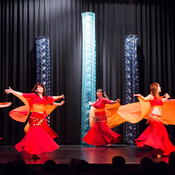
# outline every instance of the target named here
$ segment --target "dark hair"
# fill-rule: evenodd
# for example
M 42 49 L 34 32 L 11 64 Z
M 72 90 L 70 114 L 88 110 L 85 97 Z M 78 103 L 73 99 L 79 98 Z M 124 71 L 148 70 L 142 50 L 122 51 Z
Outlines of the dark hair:
M 108 98 L 107 94 L 102 90 L 104 89 L 97 89 L 97 92 L 101 92 L 103 97 L 108 99 Z
M 157 96 L 157 93 L 159 84 L 156 82 L 154 84 L 153 82 L 150 86 L 151 93 L 152 95 Z M 158 96 L 159 96 L 159 95 L 158 94 Z
M 35 85 L 32 90 L 31 92 L 33 92 L 37 94 L 38 95 L 39 95 L 36 91 L 36 89 L 39 87 L 37 86 L 41 86 L 43 89 L 42 97 L 43 96 L 45 96 L 47 98 L 46 90 L 44 85 L 42 83 L 39 83 L 35 84 Z

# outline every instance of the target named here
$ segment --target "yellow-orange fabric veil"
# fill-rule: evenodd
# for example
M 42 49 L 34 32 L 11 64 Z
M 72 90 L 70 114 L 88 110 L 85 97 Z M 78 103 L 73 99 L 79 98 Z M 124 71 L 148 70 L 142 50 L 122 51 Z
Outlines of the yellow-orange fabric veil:
M 167 124 L 174 125 L 175 125 L 175 99 L 170 99 L 172 100 L 166 100 L 168 101 L 164 102 L 162 110 L 161 120 L 162 120 L 164 124 L 169 125 Z
M 119 103 L 113 104 L 106 104 L 105 106 L 105 110 L 107 117 L 107 125 L 111 128 L 113 128 L 125 122 L 136 123 L 140 122 L 143 119 L 148 119 L 150 112 L 151 114 L 152 109 L 149 101 L 145 101 L 140 98 L 139 97 L 139 102 L 127 104 L 128 105 L 120 105 Z M 166 102 L 164 102 L 162 109 L 162 114 L 160 118 L 160 119 L 164 124 L 169 125 L 167 124 L 175 125 L 175 99 L 171 100 L 167 100 Z M 90 114 L 90 125 L 92 128 L 93 124 L 93 115 L 95 115 L 95 108 L 93 107 L 91 107 Z
M 21 106 L 12 110 L 9 114 L 11 118 L 19 122 L 24 122 L 22 123 L 26 122 L 27 119 L 29 115 L 32 103 L 31 105 L 31 99 L 29 98 L 24 98 L 23 96 L 14 94 L 15 93 L 11 93 L 20 99 L 24 104 L 24 106 Z M 57 106 L 53 104 L 52 105 L 48 104 L 47 106 L 46 104 L 45 111 L 47 114 L 48 116 Z M 27 132 L 29 127 L 29 123 L 27 123 L 24 129 L 25 131 L 26 132 Z M 38 108 L 40 107 L 38 103 Z
M 120 106 L 120 103 L 117 103 L 113 104 L 106 104 L 105 107 L 105 111 L 108 118 L 108 124 L 109 124 L 111 120 L 111 122 L 115 121 L 120 122 L 116 119 L 118 119 L 116 113 L 117 115 L 117 111 Z M 89 114 L 90 123 L 90 127 L 92 127 L 94 124 L 94 120 L 95 112 L 100 112 L 101 109 L 96 109 L 95 107 L 91 106 Z M 123 123 L 123 119 L 122 122 L 120 123 Z

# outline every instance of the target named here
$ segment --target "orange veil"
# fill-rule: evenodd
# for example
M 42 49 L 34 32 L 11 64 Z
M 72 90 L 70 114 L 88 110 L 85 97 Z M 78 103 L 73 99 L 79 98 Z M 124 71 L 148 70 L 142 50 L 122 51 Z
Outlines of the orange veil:
M 111 128 L 113 128 L 125 122 L 136 123 L 140 122 L 143 119 L 148 119 L 148 117 L 152 110 L 151 106 L 149 101 L 145 101 L 140 98 L 139 97 L 139 102 L 127 104 L 128 105 L 120 105 L 119 103 L 111 104 L 106 104 L 105 106 L 105 110 L 107 117 L 107 125 Z M 171 99 L 173 100 L 168 100 L 165 102 L 164 103 L 162 109 L 162 115 L 160 118 L 163 123 L 167 125 L 169 124 L 174 125 L 175 125 L 175 99 Z M 95 115 L 95 108 L 93 107 L 91 107 L 90 112 L 90 125 L 92 128 L 93 124 L 93 115 Z
M 29 98 L 24 98 L 23 96 L 14 94 L 15 93 L 11 93 L 20 99 L 24 104 L 24 106 L 21 106 L 12 110 L 9 114 L 11 118 L 19 122 L 26 122 L 27 119 L 30 112 L 31 106 L 32 106 L 31 101 L 31 99 Z M 45 111 L 47 114 L 48 115 L 58 106 L 53 104 L 51 105 L 52 104 L 48 104 L 47 106 L 46 104 Z M 38 108 L 40 107 L 38 104 Z

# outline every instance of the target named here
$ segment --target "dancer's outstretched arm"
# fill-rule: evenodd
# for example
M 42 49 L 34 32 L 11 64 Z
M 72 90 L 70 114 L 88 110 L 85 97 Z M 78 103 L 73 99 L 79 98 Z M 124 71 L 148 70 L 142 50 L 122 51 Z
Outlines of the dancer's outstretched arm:
M 57 106 L 62 106 L 65 102 L 66 101 L 62 101 L 59 103 L 54 102 L 53 104 Z
M 120 99 L 118 99 L 114 101 L 113 100 L 107 100 L 110 101 L 108 102 L 109 104 L 115 104 L 115 103 L 120 102 Z M 95 104 L 95 102 L 94 103 L 93 102 L 89 102 L 89 105 L 92 106 Z M 109 102 L 110 102 L 110 103 Z
M 5 89 L 5 93 L 8 94 L 13 93 L 17 95 L 21 95 L 22 97 L 23 93 L 16 91 L 14 91 L 10 86 L 9 89 Z
M 169 94 L 167 93 L 166 92 L 163 99 L 162 97 L 162 102 L 164 102 L 169 98 L 170 98 Z
M 147 101 L 153 100 L 154 98 L 154 96 L 150 94 L 149 95 L 145 97 L 140 94 L 134 94 L 134 96 L 139 97 L 144 100 Z
M 118 102 L 119 104 L 120 100 L 121 99 L 118 99 L 114 101 L 112 100 L 111 99 L 111 104 L 114 104 Z
M 13 103 L 10 102 L 5 103 L 7 104 L 0 104 L 0 108 L 8 107 Z
M 52 96 L 54 100 L 58 100 L 63 98 L 64 100 L 65 97 L 63 93 L 61 96 Z

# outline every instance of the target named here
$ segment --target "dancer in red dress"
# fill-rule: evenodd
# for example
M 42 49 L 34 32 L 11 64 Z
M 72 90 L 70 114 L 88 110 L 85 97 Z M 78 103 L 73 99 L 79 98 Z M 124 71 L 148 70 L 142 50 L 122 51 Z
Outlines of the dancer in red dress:
M 37 83 L 34 87 L 32 91 L 34 93 L 23 93 L 15 91 L 10 88 L 5 90 L 6 94 L 11 93 L 15 95 L 21 99 L 26 105 L 22 107 L 17 108 L 14 110 L 10 112 L 10 116 L 14 119 L 18 121 L 25 122 L 28 116 L 29 112 L 31 112 L 30 116 L 29 117 L 29 121 L 25 128 L 25 132 L 27 132 L 25 136 L 19 143 L 15 145 L 16 150 L 19 152 L 24 150 L 33 155 L 33 159 L 38 159 L 39 157 L 37 155 L 44 152 L 50 152 L 55 150 L 59 148 L 59 147 L 55 141 L 53 139 L 58 136 L 57 135 L 48 125 L 46 121 L 46 117 L 55 107 L 60 106 L 64 104 L 64 100 L 60 103 L 54 103 L 59 99 L 64 98 L 64 95 L 60 96 L 47 96 L 45 92 L 45 88 L 41 83 Z
M 152 111 L 150 115 L 149 116 L 148 121 L 149 125 L 143 133 L 135 140 L 138 147 L 142 147 L 147 146 L 151 147 L 154 149 L 153 154 L 154 152 L 153 156 L 161 157 L 161 155 L 167 156 L 173 151 L 175 151 L 175 149 L 174 145 L 170 142 L 167 131 L 162 121 L 161 120 L 161 115 L 163 104 L 168 98 L 170 98 L 169 94 L 166 93 L 163 98 L 161 96 L 160 98 L 159 92 L 161 92 L 161 88 L 159 84 L 157 83 L 153 83 L 150 85 L 151 93 L 146 97 L 141 96 L 143 95 L 137 94 L 135 96 L 139 97 L 143 100 L 145 101 L 149 101 L 151 105 L 152 109 Z
M 107 124 L 107 119 L 105 111 L 105 104 L 113 104 L 119 102 L 119 100 L 113 101 L 103 97 L 103 91 L 102 89 L 98 89 L 96 94 L 98 98 L 95 103 L 90 102 L 89 105 L 95 107 L 95 115 L 93 121 L 94 124 L 82 140 L 87 143 L 91 145 L 100 146 L 116 143 L 120 141 L 121 140 L 121 136 L 110 129 Z

